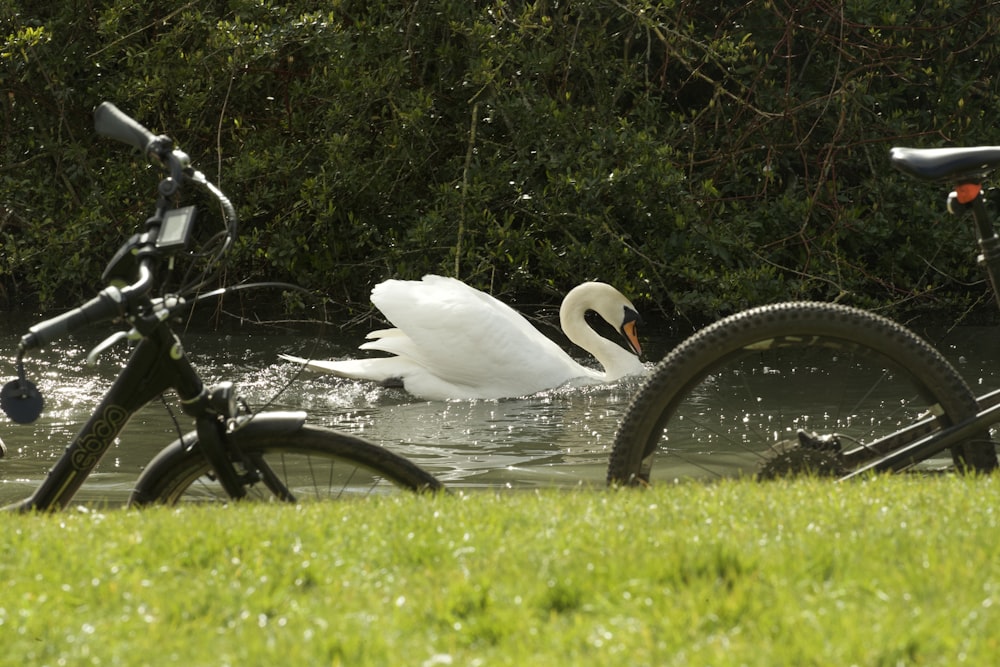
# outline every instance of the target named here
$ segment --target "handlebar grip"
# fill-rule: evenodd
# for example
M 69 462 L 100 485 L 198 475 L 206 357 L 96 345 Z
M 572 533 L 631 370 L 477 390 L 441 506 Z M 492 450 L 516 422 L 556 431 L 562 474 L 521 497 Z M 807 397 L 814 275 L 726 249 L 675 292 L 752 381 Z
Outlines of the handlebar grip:
M 147 154 L 150 143 L 156 139 L 155 135 L 143 126 L 109 102 L 103 102 L 94 110 L 95 129 L 97 133 L 136 147 L 145 154 Z
M 125 297 L 117 287 L 107 287 L 91 300 L 80 306 L 57 316 L 34 325 L 29 329 L 29 333 L 24 335 L 20 342 L 21 349 L 25 351 L 46 345 L 56 339 L 87 324 L 110 319 L 123 313 Z

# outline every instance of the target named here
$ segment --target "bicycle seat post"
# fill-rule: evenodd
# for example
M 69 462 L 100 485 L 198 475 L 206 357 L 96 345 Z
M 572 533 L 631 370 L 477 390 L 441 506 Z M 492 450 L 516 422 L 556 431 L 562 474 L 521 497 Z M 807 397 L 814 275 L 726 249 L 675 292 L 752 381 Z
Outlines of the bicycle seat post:
M 1000 240 L 993 225 L 992 219 L 985 205 L 983 196 L 980 191 L 967 205 L 971 210 L 975 223 L 977 239 L 981 251 L 977 261 L 985 267 L 994 295 L 995 301 L 1000 309 Z

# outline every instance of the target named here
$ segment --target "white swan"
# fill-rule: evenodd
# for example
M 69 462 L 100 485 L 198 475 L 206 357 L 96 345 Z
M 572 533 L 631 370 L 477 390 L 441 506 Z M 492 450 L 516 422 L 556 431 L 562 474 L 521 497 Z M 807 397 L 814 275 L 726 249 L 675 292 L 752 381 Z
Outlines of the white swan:
M 388 280 L 377 285 L 370 296 L 373 303 L 396 328 L 370 332 L 361 348 L 386 352 L 396 356 L 338 361 L 320 361 L 280 355 L 313 370 L 405 388 L 411 395 L 431 400 L 464 399 L 491 399 L 524 396 L 572 382 L 584 384 L 606 383 L 647 371 L 639 358 L 642 351 L 635 332 L 639 315 L 630 301 L 608 284 L 587 281 L 568 292 L 560 307 L 560 323 L 567 338 L 592 354 L 604 368 L 603 372 L 582 366 L 509 306 L 455 279 L 428 274 L 419 281 Z M 632 352 L 598 334 L 585 322 L 585 312 L 595 311 L 625 337 Z

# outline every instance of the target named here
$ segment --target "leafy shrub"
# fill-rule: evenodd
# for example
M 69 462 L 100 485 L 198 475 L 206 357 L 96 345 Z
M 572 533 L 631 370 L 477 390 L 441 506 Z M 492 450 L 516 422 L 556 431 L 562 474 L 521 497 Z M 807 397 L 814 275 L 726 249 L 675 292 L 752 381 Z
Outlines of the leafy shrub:
M 503 295 L 551 299 L 585 277 L 610 281 L 650 309 L 698 320 L 752 304 L 796 297 L 838 299 L 889 310 L 965 310 L 982 298 L 984 288 L 971 258 L 970 235 L 939 221 L 945 192 L 895 176 L 886 166 L 889 145 L 1000 144 L 987 112 L 997 105 L 996 84 L 990 74 L 1000 17 L 970 2 L 715 2 L 628 0 L 437 2 L 266 0 L 142 3 L 120 0 L 87 5 L 0 0 L 3 113 L 0 165 L 0 299 L 57 305 L 94 291 L 104 258 L 146 217 L 155 179 L 137 156 L 92 134 L 91 109 L 109 99 L 155 131 L 169 133 L 237 202 L 246 230 L 228 275 L 294 280 L 347 304 L 366 304 L 369 287 L 379 280 L 434 272 L 454 275 Z

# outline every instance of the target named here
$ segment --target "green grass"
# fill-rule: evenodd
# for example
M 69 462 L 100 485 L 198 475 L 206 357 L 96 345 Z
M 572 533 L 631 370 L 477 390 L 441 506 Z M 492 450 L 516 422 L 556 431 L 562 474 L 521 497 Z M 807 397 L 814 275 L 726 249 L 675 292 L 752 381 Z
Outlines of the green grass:
M 816 479 L 789 483 L 664 486 L 646 491 L 507 492 L 379 500 L 327 506 L 84 511 L 0 518 L 0 665 L 147 664 L 238 665 L 274 664 L 537 665 L 837 665 L 992 664 L 1000 650 L 1000 478 L 898 478 L 839 485 Z

